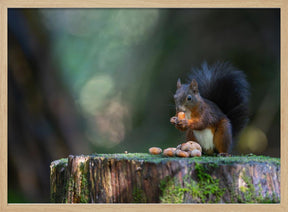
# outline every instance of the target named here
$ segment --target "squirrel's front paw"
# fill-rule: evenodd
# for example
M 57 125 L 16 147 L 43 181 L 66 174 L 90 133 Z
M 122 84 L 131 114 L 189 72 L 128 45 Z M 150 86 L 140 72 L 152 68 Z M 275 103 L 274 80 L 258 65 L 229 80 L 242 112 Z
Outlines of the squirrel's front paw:
M 182 130 L 187 130 L 188 128 L 188 121 L 185 119 L 180 120 L 178 119 L 176 123 L 176 128 Z
M 175 124 L 177 123 L 178 119 L 176 116 L 174 116 L 170 118 L 170 123 Z

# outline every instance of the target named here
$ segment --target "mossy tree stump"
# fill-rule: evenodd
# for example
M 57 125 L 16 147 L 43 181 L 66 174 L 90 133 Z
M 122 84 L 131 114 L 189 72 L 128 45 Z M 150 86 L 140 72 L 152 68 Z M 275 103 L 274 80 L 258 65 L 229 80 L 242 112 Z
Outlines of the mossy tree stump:
M 210 157 L 186 158 L 166 158 L 160 155 L 154 156 L 148 154 L 136 153 L 134 154 L 99 154 L 87 156 L 70 156 L 66 159 L 57 160 L 51 163 L 51 172 L 50 176 L 51 184 L 51 202 L 58 203 L 169 203 L 276 203 L 280 202 L 280 159 L 260 156 Z

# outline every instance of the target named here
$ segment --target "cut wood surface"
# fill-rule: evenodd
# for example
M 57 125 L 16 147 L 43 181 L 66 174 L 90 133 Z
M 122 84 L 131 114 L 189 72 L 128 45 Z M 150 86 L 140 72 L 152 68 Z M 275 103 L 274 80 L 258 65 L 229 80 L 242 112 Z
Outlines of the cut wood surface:
M 280 159 L 261 156 L 206 157 L 182 158 L 168 158 L 161 155 L 151 155 L 143 153 L 127 154 L 98 154 L 86 156 L 73 156 L 71 155 L 67 158 L 54 161 L 50 165 L 51 202 L 56 203 L 280 203 Z

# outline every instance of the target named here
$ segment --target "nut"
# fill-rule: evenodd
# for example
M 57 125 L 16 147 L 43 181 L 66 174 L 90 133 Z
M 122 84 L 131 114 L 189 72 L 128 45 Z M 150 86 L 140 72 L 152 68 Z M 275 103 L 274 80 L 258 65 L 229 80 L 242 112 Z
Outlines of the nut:
M 198 151 L 202 152 L 202 150 L 201 146 L 197 143 L 193 141 L 189 141 L 187 142 L 182 144 L 181 146 L 181 150 L 186 151 L 193 151 L 195 149 L 200 150 Z
M 153 147 L 149 148 L 149 153 L 155 155 L 161 154 L 162 153 L 162 149 L 158 147 Z
M 163 154 L 164 156 L 173 157 L 175 154 L 176 148 L 166 148 L 168 149 L 164 149 Z
M 177 149 L 181 149 L 182 144 L 180 144 L 175 148 Z
M 185 151 L 192 151 L 193 150 L 192 145 L 190 142 L 185 143 L 181 144 L 180 150 Z
M 178 115 L 178 119 L 181 120 L 185 119 L 185 113 L 183 112 L 179 112 Z
M 177 149 L 175 152 L 175 155 L 179 157 L 189 157 L 189 153 L 188 152 Z
M 191 151 L 190 152 L 191 157 L 200 157 L 202 155 L 201 151 L 197 150 L 199 149 L 195 149 Z

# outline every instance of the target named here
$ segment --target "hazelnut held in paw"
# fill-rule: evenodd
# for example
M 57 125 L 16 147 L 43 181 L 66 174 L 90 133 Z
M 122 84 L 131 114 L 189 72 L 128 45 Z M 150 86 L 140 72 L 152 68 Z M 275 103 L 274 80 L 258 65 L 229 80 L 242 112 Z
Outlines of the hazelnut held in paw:
M 179 112 L 177 116 L 178 116 L 178 120 L 184 120 L 185 118 L 185 113 L 183 112 Z

